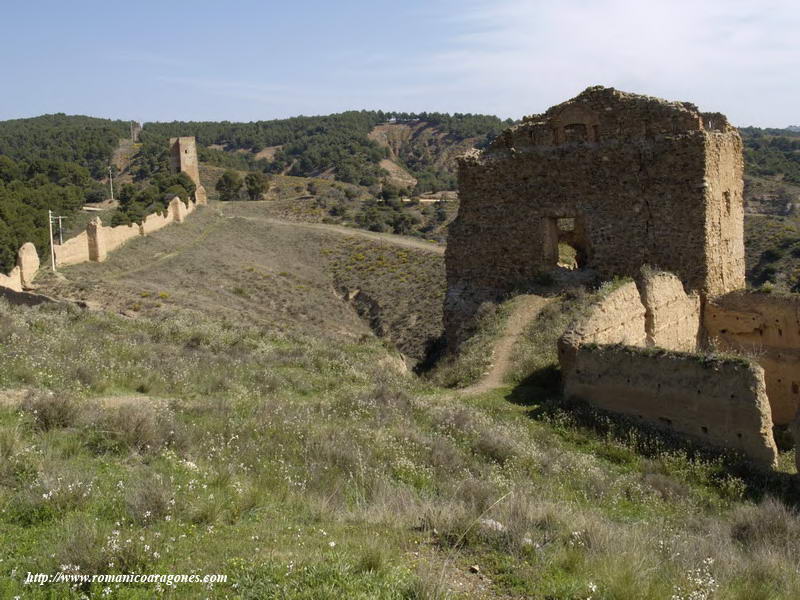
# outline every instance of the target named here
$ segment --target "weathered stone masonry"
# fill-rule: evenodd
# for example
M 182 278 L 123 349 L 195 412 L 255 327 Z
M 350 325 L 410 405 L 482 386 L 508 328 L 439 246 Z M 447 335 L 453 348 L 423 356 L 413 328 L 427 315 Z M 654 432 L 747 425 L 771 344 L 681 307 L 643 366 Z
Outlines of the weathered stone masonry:
M 766 388 L 775 424 L 787 425 L 794 419 L 800 406 L 800 295 L 773 295 L 740 291 L 727 294 L 710 300 L 706 305 L 704 313 L 705 327 L 712 342 L 723 349 L 742 351 L 749 355 L 764 368 L 766 376 Z
M 778 458 L 772 431 L 773 422 L 764 369 L 754 362 L 741 358 L 709 358 L 696 353 L 701 327 L 700 299 L 694 294 L 686 294 L 677 276 L 643 269 L 636 282 L 631 281 L 606 294 L 558 340 L 558 349 L 565 396 L 583 399 L 604 410 L 625 414 L 653 426 L 682 434 L 702 443 L 737 450 L 763 466 L 773 466 Z
M 207 195 L 205 189 L 201 184 L 199 172 L 199 163 L 195 138 L 191 136 L 170 138 L 170 164 L 172 172 L 177 173 L 184 172 L 190 177 L 196 186 L 195 199 L 196 203 L 202 205 L 207 204 Z
M 565 381 L 565 395 L 583 398 L 606 410 L 624 414 L 664 429 L 674 431 L 705 444 L 733 449 L 743 453 L 753 461 L 766 467 L 773 467 L 777 462 L 777 452 L 773 436 L 769 405 L 765 389 L 763 368 L 743 360 L 705 361 L 697 355 L 686 353 L 651 353 L 635 347 L 605 346 L 581 346 L 577 351 L 572 371 Z
M 507 130 L 484 151 L 468 154 L 459 161 L 460 210 L 450 229 L 446 258 L 445 330 L 451 350 L 457 347 L 482 302 L 496 300 L 534 283 L 540 273 L 557 267 L 559 241 L 568 243 L 576 249 L 578 267 L 590 267 L 604 277 L 627 276 L 635 279 L 606 293 L 590 311 L 561 337 L 558 348 L 565 394 L 717 446 L 738 450 L 763 466 L 775 465 L 778 456 L 771 428 L 794 420 L 800 401 L 800 296 L 780 299 L 744 292 L 744 277 L 742 143 L 737 132 L 721 114 L 702 113 L 692 104 L 666 101 L 597 87 Z M 696 351 L 713 346 L 752 352 L 754 358 L 705 358 Z M 563 218 L 571 220 L 573 228 L 561 228 Z
M 568 240 L 578 251 L 579 266 L 595 268 L 602 276 L 635 275 L 644 263 L 677 274 L 689 291 L 718 294 L 744 287 L 742 143 L 739 135 L 721 114 L 700 113 L 695 106 L 596 87 L 539 115 L 530 116 L 498 137 L 486 150 L 463 157 L 459 163 L 460 209 L 450 229 L 447 251 L 447 295 L 445 303 L 445 327 L 449 343 L 456 346 L 462 327 L 470 322 L 480 303 L 528 285 L 539 271 L 556 266 L 559 239 Z M 560 218 L 574 218 L 575 231 L 561 232 L 558 225 Z

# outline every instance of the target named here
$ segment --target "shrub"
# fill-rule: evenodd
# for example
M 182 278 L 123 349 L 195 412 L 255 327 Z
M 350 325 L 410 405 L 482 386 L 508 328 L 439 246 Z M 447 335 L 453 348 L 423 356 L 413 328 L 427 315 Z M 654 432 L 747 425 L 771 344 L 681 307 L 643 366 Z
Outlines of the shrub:
M 178 428 L 171 410 L 165 405 L 141 399 L 138 403 L 126 402 L 114 407 L 108 407 L 99 411 L 94 415 L 90 424 L 91 439 L 90 446 L 97 452 L 116 452 L 131 450 L 141 453 L 155 453 L 168 446 L 177 439 L 176 432 Z
M 165 517 L 170 511 L 173 494 L 172 489 L 160 474 L 154 474 L 142 471 L 126 486 L 125 501 L 127 512 L 134 521 L 143 525 Z
M 749 553 L 756 551 L 760 547 L 777 548 L 785 551 L 790 555 L 795 556 L 800 550 L 800 517 L 797 512 L 789 508 L 774 498 L 768 497 L 757 505 L 739 507 L 733 511 L 731 517 L 730 532 L 731 538 L 737 542 Z
M 44 392 L 37 392 L 28 395 L 22 403 L 22 409 L 32 415 L 37 428 L 43 431 L 49 431 L 53 429 L 70 427 L 76 424 L 81 412 L 78 404 L 73 398 L 63 395 Z
M 78 566 L 81 573 L 103 573 L 108 571 L 108 558 L 104 549 L 105 532 L 96 520 L 84 515 L 76 515 L 66 521 L 55 548 L 55 557 L 59 565 Z
M 503 430 L 496 428 L 486 429 L 481 431 L 473 446 L 475 452 L 480 455 L 501 465 L 505 463 L 516 454 L 515 446 L 513 441 Z

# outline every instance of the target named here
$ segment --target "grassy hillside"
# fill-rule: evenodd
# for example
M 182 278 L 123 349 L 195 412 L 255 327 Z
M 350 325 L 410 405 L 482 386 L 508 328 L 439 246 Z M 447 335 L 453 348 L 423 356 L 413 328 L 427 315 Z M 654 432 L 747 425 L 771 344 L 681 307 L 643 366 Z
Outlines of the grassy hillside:
M 238 214 L 234 206 L 226 205 L 224 216 L 210 207 L 199 212 L 184 224 L 166 229 L 128 243 L 123 252 L 114 253 L 106 263 L 86 263 L 63 270 L 68 279 L 61 280 L 44 273 L 38 283 L 43 292 L 80 301 L 131 317 L 144 316 L 165 317 L 178 307 L 200 315 L 215 314 L 233 322 L 245 323 L 253 321 L 281 332 L 302 322 L 304 332 L 322 336 L 336 332 L 351 337 L 357 337 L 370 331 L 337 297 L 331 278 L 320 261 L 321 252 L 340 237 L 325 234 L 301 236 L 290 226 L 260 222 Z
M 746 174 L 745 181 L 746 214 L 745 219 L 745 237 L 748 284 L 768 290 L 800 291 L 800 134 L 790 129 L 772 129 L 742 128 L 742 133 L 745 143 Z
M 442 312 L 445 288 L 444 256 L 440 253 L 415 251 L 411 249 L 348 236 L 334 247 L 325 251 L 333 260 L 332 266 L 335 283 L 342 294 L 362 318 L 370 324 L 370 328 L 398 348 L 407 358 L 410 365 L 414 366 L 425 360 L 438 342 L 442 332 Z
M 729 456 L 720 456 L 580 406 L 566 405 L 560 396 L 554 340 L 592 298 L 591 292 L 555 290 L 516 348 L 505 387 L 468 398 L 449 388 L 480 379 L 512 304 L 485 305 L 479 330 L 462 356 L 420 379 L 407 371 L 396 346 L 413 362 L 423 359 L 440 328 L 443 269 L 440 248 L 418 236 L 440 239 L 455 202 L 430 209 L 368 184 L 388 158 L 416 179 L 428 164 L 445 174 L 454 139 L 477 144 L 491 119 L 396 115 L 383 146 L 367 136 L 390 116 L 356 113 L 343 119 L 315 118 L 256 124 L 162 124 L 146 133 L 134 166 L 139 192 L 164 172 L 164 135 L 197 133 L 219 167 L 203 165 L 202 178 L 211 196 L 224 168 L 275 170 L 264 202 L 211 203 L 183 223 L 130 242 L 103 262 L 65 267 L 62 278 L 42 272 L 41 292 L 83 303 L 89 310 L 66 304 L 17 309 L 0 300 L 0 566 L 0 598 L 148 598 L 425 599 L 791 599 L 799 597 L 800 493 L 792 452 L 782 453 L 780 472 L 756 473 Z M 790 288 L 797 283 L 798 227 L 792 207 L 791 146 L 773 142 L 748 148 L 767 157 L 748 176 L 748 273 L 752 282 Z M 22 585 L 27 573 L 222 573 L 229 580 L 211 585 Z M 85 169 L 52 168 L 29 177 L 40 196 Z M 314 176 L 332 170 L 339 181 Z M 386 231 L 418 234 L 399 239 Z
M 428 194 L 411 198 L 405 197 L 401 198 L 397 189 L 387 185 L 377 198 L 370 189 L 329 179 L 283 175 L 270 175 L 267 192 L 261 197 L 265 203 L 260 209 L 270 216 L 287 221 L 344 225 L 376 232 L 411 235 L 442 243 L 446 239 L 447 225 L 455 216 L 458 206 L 453 193 Z M 204 164 L 201 168 L 201 180 L 212 201 L 218 199 L 219 195 L 215 188 L 218 180 L 226 170 L 235 172 L 241 179 L 247 175 L 248 170 L 235 170 Z
M 98 311 L 56 306 L 13 308 L 0 301 L 0 559 L 7 575 L 0 580 L 1 597 L 180 598 L 395 599 L 492 598 L 625 599 L 672 598 L 796 598 L 800 590 L 796 561 L 800 519 L 793 509 L 800 491 L 787 473 L 760 475 L 605 416 L 563 406 L 556 387 L 525 382 L 469 399 L 405 373 L 394 351 L 376 337 L 336 286 L 370 284 L 407 306 L 426 319 L 422 290 L 440 285 L 428 259 L 351 237 L 360 236 L 303 224 L 276 224 L 259 214 L 258 203 L 207 206 L 184 223 L 127 244 L 103 263 L 65 268 L 66 281 L 46 281 L 47 291 L 85 300 Z M 54 573 L 223 573 L 227 583 L 156 588 L 152 585 L 22 586 L 27 571 Z M 549 363 L 523 350 L 515 364 L 546 370 Z M 541 329 L 556 331 L 561 312 L 542 314 Z M 580 297 L 563 297 L 564 309 L 581 304 Z
M 782 180 L 795 184 L 800 184 L 800 133 L 791 129 L 762 129 L 750 127 L 740 129 L 745 143 L 745 155 L 748 173 L 754 176 L 780 176 Z

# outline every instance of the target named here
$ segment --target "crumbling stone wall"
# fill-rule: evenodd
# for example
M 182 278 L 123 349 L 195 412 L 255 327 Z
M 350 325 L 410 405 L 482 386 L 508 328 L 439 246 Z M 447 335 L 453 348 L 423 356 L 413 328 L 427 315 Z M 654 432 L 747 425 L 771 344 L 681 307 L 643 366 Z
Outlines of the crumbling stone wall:
M 0 286 L 21 293 L 22 289 L 21 273 L 19 267 L 15 266 L 7 275 L 0 273 Z
M 17 256 L 16 265 L 8 275 L 0 273 L 0 286 L 17 292 L 21 292 L 31 287 L 40 265 L 40 261 L 34 245 L 30 242 L 26 242 L 18 251 Z
M 59 266 L 66 266 L 90 261 L 88 233 L 85 231 L 67 240 L 62 244 L 55 247 L 56 264 Z
M 559 243 L 569 243 L 576 251 L 578 267 L 592 268 L 604 278 L 621 275 L 636 278 L 606 295 L 558 341 L 565 394 L 580 397 L 605 409 L 632 415 L 714 445 L 741 450 L 761 465 L 774 465 L 776 457 L 771 425 L 794 423 L 800 432 L 800 295 L 785 297 L 736 291 L 744 289 L 743 184 L 742 140 L 721 113 L 702 113 L 692 104 L 667 101 L 596 87 L 506 130 L 485 151 L 469 153 L 459 161 L 460 210 L 450 229 L 446 255 L 447 277 L 444 322 L 449 346 L 455 350 L 480 304 L 532 286 L 542 270 L 556 269 Z M 714 341 L 724 349 L 744 352 L 754 358 L 710 359 L 694 352 Z
M 149 217 L 143 221 L 141 225 L 133 224 L 113 227 L 103 226 L 102 221 L 99 217 L 92 220 L 87 228 L 89 261 L 102 262 L 107 258 L 107 254 L 134 238 L 145 235 L 149 232 L 159 229 L 170 223 L 182 223 L 188 215 L 195 211 L 196 206 L 195 202 L 184 203 L 179 197 L 175 196 L 170 202 L 166 215 L 156 214 Z
M 141 224 L 141 229 L 142 235 L 147 235 L 160 229 L 170 224 L 172 221 L 169 211 L 167 210 L 162 213 L 154 213 L 146 217 Z
M 565 381 L 565 395 L 582 399 L 602 409 L 627 415 L 654 426 L 679 433 L 705 444 L 740 451 L 755 463 L 769 468 L 777 464 L 777 452 L 772 432 L 772 422 L 762 367 L 742 359 L 707 361 L 694 354 L 661 352 L 630 347 L 585 345 L 577 350 L 572 375 Z
M 585 400 L 605 410 L 634 416 L 650 424 L 679 432 L 711 445 L 739 450 L 760 464 L 772 465 L 776 456 L 772 430 L 772 419 L 762 367 L 745 359 L 710 359 L 697 353 L 701 340 L 701 298 L 696 294 L 687 294 L 680 280 L 674 275 L 644 267 L 634 282 L 625 283 L 603 297 L 559 339 L 558 350 L 565 395 Z
M 714 295 L 744 286 L 742 144 L 739 134 L 722 115 L 701 113 L 694 105 L 625 93 L 609 88 L 594 87 L 540 115 L 528 116 L 518 125 L 506 130 L 485 151 L 471 153 L 459 159 L 459 214 L 450 227 L 446 256 L 448 289 L 445 301 L 445 327 L 449 344 L 457 346 L 461 329 L 470 323 L 479 304 L 530 285 L 540 271 L 556 266 L 559 239 L 569 241 L 578 249 L 579 265 L 595 269 L 603 276 L 636 275 L 644 263 L 675 273 L 690 291 Z M 574 219 L 575 229 L 569 236 L 562 235 L 557 223 L 564 218 Z
M 636 284 L 630 281 L 613 290 L 592 306 L 586 316 L 573 325 L 559 340 L 558 347 L 560 365 L 563 373 L 570 373 L 573 369 L 578 348 L 586 344 L 620 344 L 645 347 L 646 341 L 646 310 L 641 300 Z
M 205 205 L 208 203 L 206 189 L 201 185 L 197 185 L 195 192 L 195 201 L 197 205 Z
M 56 266 L 66 266 L 89 261 L 100 262 L 106 260 L 107 254 L 133 238 L 153 232 L 173 222 L 180 223 L 200 205 L 207 204 L 206 192 L 200 184 L 199 170 L 195 139 L 191 136 L 170 139 L 170 157 L 173 170 L 177 172 L 186 172 L 196 185 L 195 198 L 185 203 L 176 197 L 171 201 L 167 210 L 162 214 L 158 213 L 150 215 L 144 219 L 140 225 L 135 224 L 113 227 L 104 226 L 99 218 L 92 220 L 85 231 L 59 245 L 54 248 Z M 7 275 L 0 273 L 0 287 L 19 292 L 31 287 L 34 278 L 40 266 L 40 260 L 33 243 L 26 243 L 19 249 L 16 267 Z
M 738 291 L 711 299 L 707 304 L 704 311 L 705 325 L 709 338 L 723 349 L 737 350 L 751 355 L 765 370 L 766 386 L 774 424 L 787 425 L 794 419 L 800 405 L 800 294 L 776 295 Z
M 90 261 L 99 262 L 106 260 L 107 254 L 134 238 L 144 236 L 169 224 L 181 222 L 196 209 L 197 203 L 192 201 L 185 203 L 175 196 L 164 213 L 155 213 L 144 219 L 141 225 L 134 224 L 112 227 L 104 226 L 100 217 L 91 220 L 85 231 L 55 247 L 56 266 L 67 266 Z M 0 287 L 18 292 L 31 288 L 33 280 L 40 267 L 40 260 L 33 243 L 26 243 L 19 249 L 16 267 L 7 275 L 0 273 Z
M 173 221 L 176 223 L 182 223 L 187 213 L 186 209 L 186 205 L 181 201 L 179 197 L 174 197 L 169 205 L 169 211 Z
M 88 241 L 89 247 L 89 260 L 96 262 L 102 262 L 107 258 L 107 254 L 125 243 L 131 239 L 142 235 L 140 226 L 135 224 L 112 227 L 103 226 L 101 218 L 97 217 L 90 222 L 87 228 Z
M 564 377 L 568 377 L 571 372 L 575 354 L 580 346 L 588 344 L 608 345 L 613 344 L 640 347 L 659 347 L 670 350 L 693 352 L 698 349 L 700 334 L 700 299 L 698 295 L 686 293 L 680 280 L 670 273 L 656 272 L 645 266 L 634 281 L 626 282 L 604 296 L 590 308 L 589 312 L 569 328 L 559 340 L 559 359 Z
M 40 259 L 33 243 L 27 242 L 19 249 L 17 259 L 17 265 L 20 270 L 20 276 L 23 289 L 31 287 L 40 266 Z
M 658 347 L 670 350 L 692 352 L 697 350 L 701 341 L 701 297 L 696 293 L 687 294 L 679 278 L 671 273 L 661 272 L 653 272 L 646 268 L 636 281 L 646 313 L 645 318 L 646 343 L 647 347 Z

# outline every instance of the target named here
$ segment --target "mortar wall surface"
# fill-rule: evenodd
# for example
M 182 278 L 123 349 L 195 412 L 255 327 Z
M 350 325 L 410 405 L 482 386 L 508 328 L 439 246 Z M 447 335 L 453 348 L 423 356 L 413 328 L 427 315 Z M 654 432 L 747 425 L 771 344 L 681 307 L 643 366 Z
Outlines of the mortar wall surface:
M 141 226 L 142 234 L 146 235 L 159 230 L 173 222 L 172 218 L 168 210 L 166 210 L 162 213 L 154 213 L 143 219 Z
M 647 333 L 647 346 L 679 351 L 692 352 L 698 350 L 701 330 L 701 299 L 697 293 L 687 294 L 679 278 L 670 273 L 645 273 L 637 282 L 646 313 L 645 329 Z
M 565 394 L 588 402 L 604 410 L 627 415 L 659 428 L 680 433 L 704 444 L 740 451 L 756 463 L 766 467 L 774 466 L 777 461 L 777 453 L 772 434 L 772 424 L 762 368 L 756 364 L 744 365 L 740 362 L 703 363 L 695 354 L 654 354 L 635 349 L 613 346 L 583 346 L 578 349 L 572 374 L 566 381 Z
M 88 236 L 85 231 L 67 240 L 62 244 L 55 247 L 56 261 L 58 266 L 65 266 L 82 263 L 89 261 L 89 253 Z
M 17 256 L 17 265 L 20 270 L 21 283 L 23 288 L 29 288 L 31 287 L 40 266 L 40 260 L 36 249 L 33 243 L 27 241 L 19 250 Z
M 561 338 L 558 343 L 559 360 L 565 378 L 571 372 L 575 362 L 575 357 L 579 347 L 584 344 L 620 344 L 644 347 L 647 341 L 646 328 L 646 310 L 641 300 L 636 284 L 631 281 L 624 284 L 609 293 L 591 306 L 586 316 L 572 326 Z
M 124 225 L 113 227 L 102 227 L 102 237 L 106 253 L 111 252 L 133 238 L 139 237 L 141 233 L 140 225 L 132 224 L 130 225 Z
M 7 275 L 0 272 L 0 287 L 8 288 L 16 292 L 21 292 L 23 288 L 22 284 L 21 271 L 19 266 L 15 266 Z
M 764 368 L 767 392 L 775 424 L 786 425 L 794 419 L 800 405 L 800 295 L 790 295 L 784 296 L 740 291 L 714 298 L 706 304 L 704 315 L 705 326 L 708 336 L 724 349 L 738 350 L 751 355 Z

